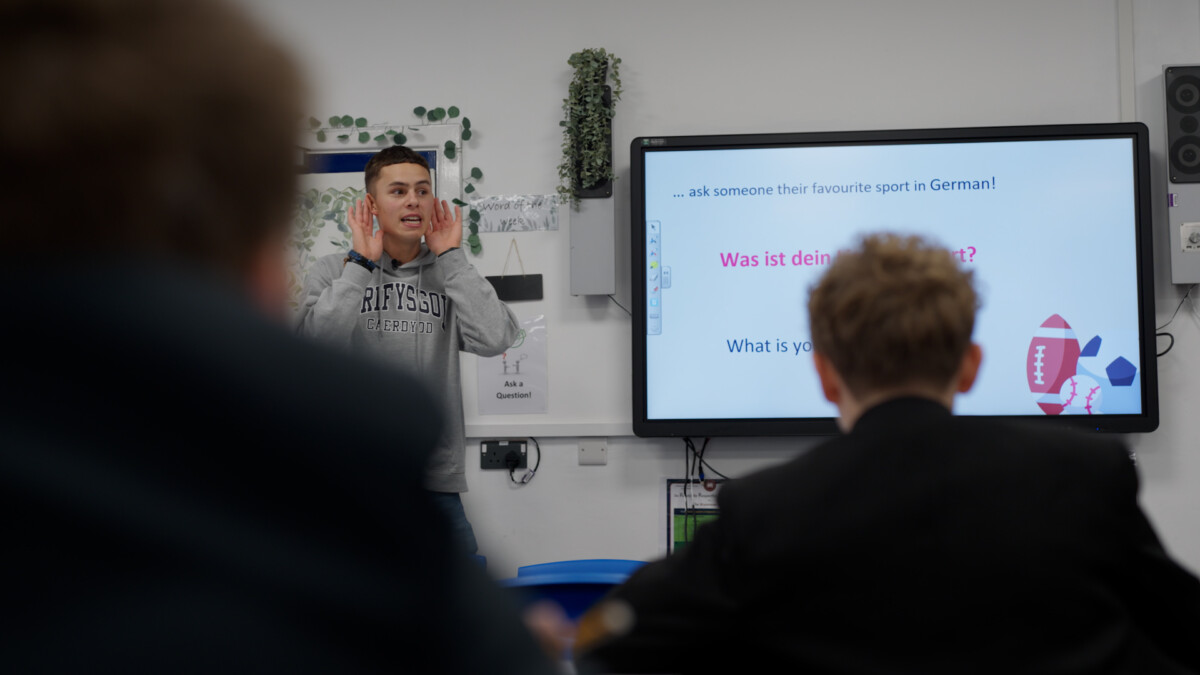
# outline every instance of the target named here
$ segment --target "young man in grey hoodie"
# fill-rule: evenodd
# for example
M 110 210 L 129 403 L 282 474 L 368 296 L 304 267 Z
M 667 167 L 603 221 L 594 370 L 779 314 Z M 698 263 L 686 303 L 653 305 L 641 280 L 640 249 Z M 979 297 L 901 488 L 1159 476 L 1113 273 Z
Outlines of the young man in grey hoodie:
M 468 490 L 464 474 L 465 441 L 458 351 L 485 356 L 499 355 L 515 342 L 519 328 L 515 316 L 468 261 L 462 248 L 462 209 L 435 198 L 428 164 L 420 154 L 404 146 L 392 146 L 377 153 L 364 168 L 367 195 L 350 210 L 348 221 L 352 236 L 352 250 L 347 254 L 332 254 L 317 261 L 308 274 L 297 331 L 357 352 L 376 356 L 415 372 L 438 394 L 447 425 L 426 471 L 424 483 L 450 515 L 462 543 L 471 554 L 477 550 L 475 538 L 462 506 L 460 493 Z M 390 387 L 389 381 L 346 383 L 350 386 Z M 387 438 L 360 441 L 388 443 Z M 378 219 L 379 229 L 373 232 L 373 219 Z

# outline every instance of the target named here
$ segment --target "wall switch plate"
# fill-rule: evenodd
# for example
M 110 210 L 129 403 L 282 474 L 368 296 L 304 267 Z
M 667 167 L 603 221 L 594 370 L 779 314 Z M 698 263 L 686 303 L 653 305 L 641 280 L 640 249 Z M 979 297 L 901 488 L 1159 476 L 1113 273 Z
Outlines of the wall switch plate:
M 527 468 L 527 442 L 514 440 L 487 440 L 481 442 L 481 469 L 485 470 L 498 469 L 509 469 L 508 456 L 510 452 L 516 453 L 516 464 L 513 468 Z
M 1200 223 L 1196 222 L 1185 222 L 1180 225 L 1180 240 L 1183 252 L 1200 252 Z
M 607 438 L 601 439 L 592 439 L 580 441 L 578 455 L 580 465 L 607 465 Z

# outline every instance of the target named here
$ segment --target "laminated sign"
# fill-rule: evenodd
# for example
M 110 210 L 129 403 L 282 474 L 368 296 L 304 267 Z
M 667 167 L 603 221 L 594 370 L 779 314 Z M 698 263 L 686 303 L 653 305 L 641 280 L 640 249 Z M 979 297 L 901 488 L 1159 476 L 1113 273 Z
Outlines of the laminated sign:
M 477 359 L 479 410 L 480 415 L 525 414 L 547 413 L 548 409 L 546 338 L 545 315 L 538 316 L 521 321 L 521 329 L 514 344 L 499 356 Z

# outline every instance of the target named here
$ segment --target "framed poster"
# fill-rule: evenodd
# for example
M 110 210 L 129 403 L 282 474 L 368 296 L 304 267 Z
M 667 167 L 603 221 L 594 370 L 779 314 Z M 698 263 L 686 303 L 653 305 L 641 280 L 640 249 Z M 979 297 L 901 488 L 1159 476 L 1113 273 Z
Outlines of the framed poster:
M 293 221 L 293 234 L 290 247 L 290 281 L 293 309 L 299 306 L 304 280 L 311 265 L 323 255 L 348 251 L 351 246 L 351 235 L 347 221 L 347 210 L 366 195 L 362 172 L 369 158 L 382 149 L 394 144 L 394 134 L 402 133 L 405 139 L 403 144 L 421 154 L 430 165 L 434 191 L 437 198 L 449 201 L 462 198 L 462 127 L 458 124 L 404 125 L 379 124 L 345 129 L 315 129 L 304 136 L 304 142 L 297 149 L 297 166 L 300 172 L 300 193 Z M 371 139 L 366 142 L 357 141 L 358 135 L 365 133 Z M 446 150 L 448 142 L 457 150 L 448 157 Z M 319 131 L 325 131 L 324 140 L 318 140 Z
M 696 529 L 706 523 L 714 521 L 718 516 L 717 495 L 724 481 L 720 479 L 691 480 L 679 479 L 667 479 L 667 548 L 668 554 L 681 550 L 694 539 Z

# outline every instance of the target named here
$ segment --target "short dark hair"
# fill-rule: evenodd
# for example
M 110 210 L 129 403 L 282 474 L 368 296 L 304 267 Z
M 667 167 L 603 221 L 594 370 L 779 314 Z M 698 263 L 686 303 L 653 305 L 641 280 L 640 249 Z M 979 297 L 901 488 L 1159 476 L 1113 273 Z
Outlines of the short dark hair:
M 295 151 L 303 91 L 300 74 L 290 55 L 272 41 L 239 10 L 223 0 L 0 0 L 0 79 L 7 91 L 0 113 L 0 164 L 18 169 L 0 183 L 0 200 L 6 207 L 0 250 L 9 256 L 37 251 L 58 251 L 70 254 L 131 253 L 187 262 L 233 274 L 245 273 L 269 236 L 286 234 L 296 195 Z
M 978 302 L 971 271 L 963 268 L 950 252 L 919 237 L 883 234 L 864 236 L 856 250 L 843 251 L 811 290 L 808 305 L 811 337 L 815 351 L 825 356 L 853 394 L 860 397 L 885 388 L 912 385 L 946 387 L 957 374 L 971 339 Z
M 401 145 L 392 145 L 380 151 L 369 159 L 364 169 L 364 181 L 367 192 L 371 192 L 374 184 L 383 168 L 389 165 L 410 163 L 419 165 L 430 171 L 429 163 L 420 153 L 408 147 Z

